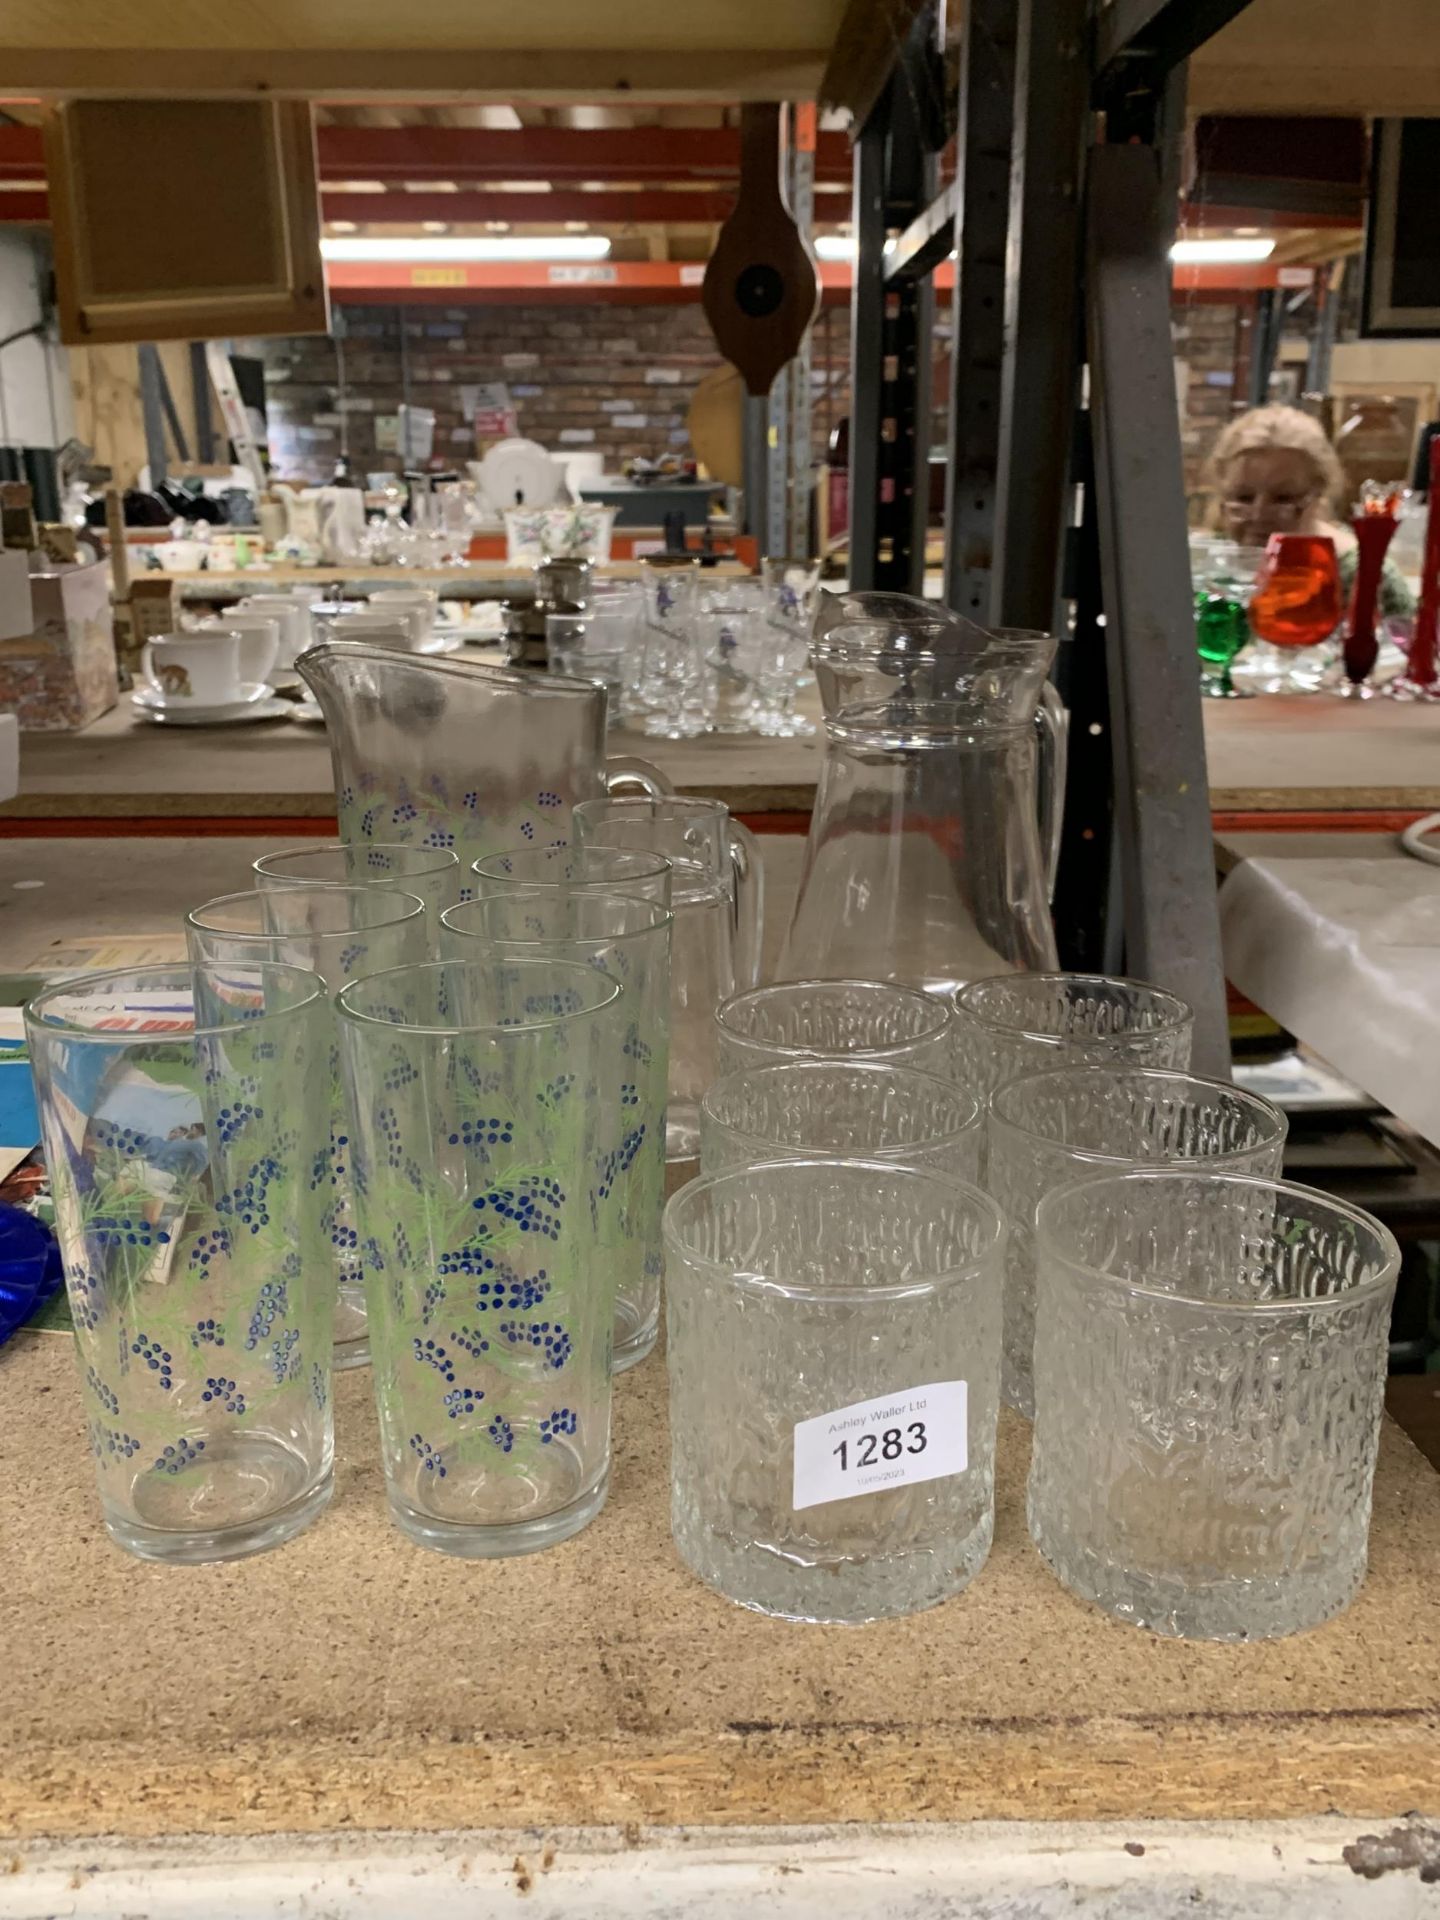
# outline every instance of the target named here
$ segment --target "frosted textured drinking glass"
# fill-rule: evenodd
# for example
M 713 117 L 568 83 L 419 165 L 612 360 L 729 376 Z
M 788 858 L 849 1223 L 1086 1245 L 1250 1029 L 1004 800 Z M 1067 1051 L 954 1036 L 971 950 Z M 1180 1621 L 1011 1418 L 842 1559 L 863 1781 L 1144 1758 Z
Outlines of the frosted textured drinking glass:
M 72 978 L 33 997 L 25 1016 L 103 1518 L 116 1543 L 141 1557 L 184 1563 L 234 1558 L 281 1544 L 314 1520 L 331 1497 L 331 1274 L 312 1166 L 327 1153 L 329 1023 L 321 984 L 310 970 L 227 966 L 222 969 L 155 967 Z
M 955 1077 L 980 1098 L 1009 1081 L 1043 1069 L 1087 1062 L 1182 1068 L 1189 1066 L 1194 1013 L 1181 998 L 1149 983 L 1096 975 L 1017 972 L 977 979 L 955 991 Z
M 458 856 L 449 850 L 370 841 L 348 846 L 336 843 L 286 849 L 265 855 L 253 862 L 258 889 L 298 886 L 371 886 L 403 891 L 423 900 L 433 952 L 438 952 L 440 913 L 466 896 L 462 886 L 462 868 Z
M 619 983 L 624 994 L 608 1027 L 599 1090 L 599 1146 L 595 1172 L 600 1196 L 598 1256 L 615 1288 L 613 1368 L 621 1372 L 648 1356 L 657 1339 L 662 1271 L 661 1214 L 665 1197 L 665 1122 L 670 1004 L 670 947 L 672 916 L 662 907 L 644 900 L 583 890 L 552 889 L 473 901 L 446 911 L 444 959 L 498 958 L 567 960 L 583 964 Z
M 1006 1214 L 1008 1226 L 1002 1389 L 1003 1400 L 1029 1418 L 1033 1413 L 1032 1355 L 1035 1305 L 1034 1209 L 1046 1193 L 1088 1173 L 1111 1171 L 1143 1161 L 1275 1177 L 1280 1175 L 1288 1124 L 1282 1112 L 1265 1099 L 1225 1083 L 1170 1070 L 1079 1066 L 1025 1076 L 998 1089 L 990 1096 L 987 1188 Z
M 982 1112 L 977 1102 L 952 1082 L 913 1069 L 866 1063 L 820 1060 L 761 1067 L 726 1076 L 709 1089 L 701 1104 L 700 1168 L 704 1175 L 779 1158 L 860 1157 L 974 1181 L 978 1170 Z
M 667 1330 L 672 1446 L 672 1527 L 679 1555 L 702 1580 L 744 1606 L 797 1620 L 856 1622 L 919 1611 L 962 1589 L 982 1566 L 991 1544 L 999 1365 L 1002 1222 L 993 1201 L 955 1180 L 882 1163 L 838 1160 L 773 1162 L 698 1179 L 680 1190 L 665 1209 Z
M 520 890 L 585 890 L 627 895 L 669 908 L 671 892 L 670 862 L 662 856 L 646 852 L 594 847 L 566 847 L 522 848 L 481 858 L 473 864 L 471 883 L 475 898 L 512 894 Z
M 608 1484 L 613 1275 L 600 1255 L 606 1210 L 615 1203 L 600 1148 L 608 1019 L 621 1000 L 621 988 L 588 966 L 558 961 L 485 959 L 406 968 L 351 983 L 336 1001 L 351 1118 L 355 1197 L 370 1312 L 372 1358 L 388 1499 L 395 1524 L 416 1543 L 462 1557 L 494 1557 L 538 1550 L 575 1534 L 602 1508 Z
M 950 1070 L 953 1018 L 944 1002 L 917 989 L 886 982 L 851 980 L 809 980 L 783 983 L 733 995 L 716 1010 L 718 1066 L 721 1074 L 808 1058 L 849 1059 L 914 1068 L 944 1075 Z
M 1398 1250 L 1390 1231 L 1361 1211 L 1304 1187 L 1226 1173 L 1145 1168 L 1082 1180 L 1047 1195 L 1038 1208 L 1034 1443 L 1029 1491 L 1029 1527 L 1039 1551 L 1065 1585 L 1117 1617 L 1164 1634 L 1226 1640 L 1273 1637 L 1316 1625 L 1346 1607 L 1363 1581 Z
M 335 1365 L 342 1369 L 368 1361 L 362 1257 L 353 1213 L 349 1158 L 349 1128 L 344 1106 L 333 1020 L 333 996 L 351 978 L 431 958 L 431 940 L 424 902 L 411 894 L 375 887 L 297 885 L 221 896 L 187 915 L 187 939 L 192 963 L 252 965 L 269 962 L 303 966 L 319 974 L 332 998 L 325 1007 L 329 1033 L 331 1127 L 328 1151 L 315 1165 L 313 1178 L 330 1192 L 323 1226 L 330 1245 L 336 1290 L 334 1314 Z

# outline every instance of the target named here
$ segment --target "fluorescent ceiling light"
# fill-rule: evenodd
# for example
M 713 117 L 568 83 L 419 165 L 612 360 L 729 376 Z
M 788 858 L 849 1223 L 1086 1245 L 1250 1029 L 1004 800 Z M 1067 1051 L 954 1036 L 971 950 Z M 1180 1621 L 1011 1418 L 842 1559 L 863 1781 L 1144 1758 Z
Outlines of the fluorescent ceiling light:
M 1276 245 L 1274 238 L 1237 238 L 1227 238 L 1179 240 L 1172 246 L 1170 257 L 1175 264 L 1183 265 L 1220 264 L 1255 264 L 1268 259 Z
M 610 252 L 611 240 L 605 236 L 565 236 L 547 237 L 356 238 L 352 239 L 322 238 L 321 251 L 324 259 L 345 262 L 390 263 L 404 264 L 468 262 L 594 260 L 604 258 Z
M 1171 259 L 1176 264 L 1254 264 L 1268 259 L 1276 245 L 1274 238 L 1247 238 L 1177 240 L 1171 250 Z M 857 242 L 850 236 L 824 235 L 814 241 L 816 256 L 823 261 L 843 262 L 856 260 Z M 886 241 L 887 253 L 894 247 L 894 239 Z

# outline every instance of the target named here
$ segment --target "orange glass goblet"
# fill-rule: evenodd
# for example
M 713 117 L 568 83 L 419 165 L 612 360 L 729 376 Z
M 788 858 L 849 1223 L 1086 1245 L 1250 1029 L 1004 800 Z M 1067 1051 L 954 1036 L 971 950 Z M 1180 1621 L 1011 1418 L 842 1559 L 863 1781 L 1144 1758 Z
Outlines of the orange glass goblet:
M 1316 645 L 1327 639 L 1339 625 L 1343 612 L 1338 565 L 1333 541 L 1329 536 L 1273 534 L 1269 540 L 1248 611 L 1251 628 L 1257 637 L 1277 646 L 1297 649 Z

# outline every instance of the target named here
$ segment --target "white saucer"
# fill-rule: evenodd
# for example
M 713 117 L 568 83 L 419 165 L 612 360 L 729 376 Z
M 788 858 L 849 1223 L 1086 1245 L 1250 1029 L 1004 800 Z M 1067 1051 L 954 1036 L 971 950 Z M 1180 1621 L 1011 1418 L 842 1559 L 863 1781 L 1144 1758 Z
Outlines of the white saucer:
M 139 713 L 156 724 L 171 726 L 217 726 L 289 717 L 294 709 L 294 702 L 270 696 L 217 707 L 155 705 L 136 698 L 134 703 Z
M 197 702 L 191 699 L 170 699 L 152 687 L 143 684 L 132 693 L 133 704 L 149 712 L 164 714 L 167 718 L 199 714 L 232 714 L 273 696 L 273 687 L 264 683 L 243 683 L 243 694 L 237 701 L 218 703 Z
M 503 639 L 506 618 L 499 602 L 478 602 L 468 605 L 464 613 L 456 611 L 462 603 L 444 601 L 438 611 L 435 631 L 449 635 L 460 634 L 470 643 Z

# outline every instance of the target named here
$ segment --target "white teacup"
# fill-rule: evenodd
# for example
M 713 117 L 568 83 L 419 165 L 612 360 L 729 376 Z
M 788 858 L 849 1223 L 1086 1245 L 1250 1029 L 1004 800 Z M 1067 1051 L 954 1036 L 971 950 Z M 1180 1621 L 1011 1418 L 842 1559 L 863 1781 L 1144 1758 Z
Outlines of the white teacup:
M 147 684 L 169 704 L 190 704 L 197 707 L 233 705 L 244 699 L 244 676 L 241 666 L 241 635 L 228 632 L 194 632 L 163 635 L 145 644 L 140 665 Z
M 223 615 L 205 619 L 197 624 L 197 631 L 208 634 L 228 633 L 237 637 L 240 643 L 240 668 L 242 682 L 267 684 L 276 666 L 280 645 L 281 623 L 277 615 L 255 611 L 232 610 Z
M 239 612 L 256 613 L 275 618 L 279 621 L 280 632 L 279 649 L 275 664 L 282 669 L 292 668 L 295 658 L 311 644 L 311 629 L 308 605 L 294 596 L 277 593 L 251 595 L 240 602 Z
M 372 610 L 403 615 L 415 636 L 415 646 L 424 648 L 432 636 L 438 595 L 432 590 L 417 588 L 382 588 L 370 592 L 369 603 Z

